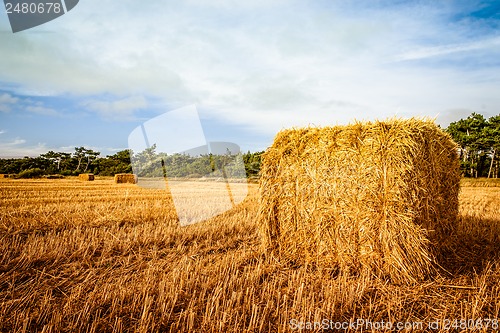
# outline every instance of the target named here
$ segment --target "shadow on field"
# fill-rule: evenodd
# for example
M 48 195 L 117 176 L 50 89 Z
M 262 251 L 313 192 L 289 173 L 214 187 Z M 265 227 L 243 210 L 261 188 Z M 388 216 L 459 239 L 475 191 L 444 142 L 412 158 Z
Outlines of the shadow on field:
M 449 239 L 438 246 L 437 255 L 438 264 L 448 272 L 454 276 L 460 274 L 481 273 L 488 263 L 500 259 L 500 219 L 482 218 L 475 216 L 461 216 L 458 222 L 456 231 Z

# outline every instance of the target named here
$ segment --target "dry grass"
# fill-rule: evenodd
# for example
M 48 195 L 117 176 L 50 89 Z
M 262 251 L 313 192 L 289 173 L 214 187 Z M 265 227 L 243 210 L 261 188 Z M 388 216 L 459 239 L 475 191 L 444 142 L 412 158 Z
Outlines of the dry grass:
M 461 181 L 461 186 L 468 187 L 500 187 L 500 178 L 489 178 L 491 179 L 483 178 L 463 178 Z
M 393 119 L 385 121 L 358 123 L 351 125 L 319 128 L 314 127 L 286 130 L 279 132 L 273 144 L 262 156 L 260 216 L 260 225 L 266 244 L 266 249 L 282 261 L 311 264 L 338 270 L 343 273 L 375 275 L 395 281 L 412 283 L 425 278 L 434 271 L 433 254 L 436 246 L 454 230 L 458 211 L 458 195 L 460 178 L 458 157 L 454 141 L 430 120 L 406 119 Z
M 257 187 L 251 184 L 249 197 L 235 209 L 205 222 L 182 228 L 177 226 L 171 203 L 163 191 L 142 189 L 134 185 L 113 186 L 113 179 L 80 182 L 76 179 L 50 180 L 23 180 L 1 179 L 0 184 L 0 332 L 291 332 L 294 323 L 327 319 L 336 322 L 365 319 L 375 322 L 428 322 L 461 319 L 500 319 L 500 188 L 464 187 L 460 196 L 460 216 L 457 234 L 443 249 L 438 261 L 443 267 L 442 274 L 415 285 L 400 285 L 381 280 L 339 274 L 326 270 L 318 270 L 311 266 L 296 266 L 279 263 L 259 254 L 260 240 L 257 231 Z M 443 328 L 432 332 L 452 332 Z

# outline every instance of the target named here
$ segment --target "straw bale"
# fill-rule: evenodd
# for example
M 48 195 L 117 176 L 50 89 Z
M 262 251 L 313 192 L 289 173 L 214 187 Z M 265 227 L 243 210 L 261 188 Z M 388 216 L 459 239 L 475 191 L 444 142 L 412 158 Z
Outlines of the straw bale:
M 46 179 L 63 179 L 64 177 L 63 175 L 59 175 L 55 174 L 57 175 L 50 175 L 46 176 Z
M 123 173 L 121 174 L 115 174 L 114 179 L 115 183 L 127 183 L 136 184 L 138 180 L 137 175 L 131 174 Z
M 259 226 L 265 250 L 284 261 L 299 264 L 310 263 L 348 274 L 368 274 L 388 278 L 397 282 L 416 282 L 435 272 L 434 253 L 437 244 L 453 231 L 458 211 L 458 198 L 460 175 L 456 145 L 451 138 L 430 120 L 412 118 L 360 123 L 344 126 L 318 128 L 314 127 L 285 130 L 278 133 L 271 147 L 263 154 L 260 184 Z
M 0 178 L 8 178 L 8 175 L 6 174 L 0 174 Z
M 83 181 L 94 181 L 95 177 L 94 178 L 94 174 L 90 173 L 85 173 L 87 174 L 79 174 L 79 179 Z

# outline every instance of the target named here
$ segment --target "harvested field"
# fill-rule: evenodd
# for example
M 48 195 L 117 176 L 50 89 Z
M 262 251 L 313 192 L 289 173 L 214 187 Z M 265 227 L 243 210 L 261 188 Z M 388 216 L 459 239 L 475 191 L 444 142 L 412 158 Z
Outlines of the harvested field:
M 307 324 L 325 320 L 329 323 L 358 322 L 362 319 L 374 322 L 410 323 L 420 332 L 431 323 L 438 322 L 438 328 L 426 331 L 439 332 L 462 331 L 451 327 L 483 327 L 482 332 L 492 331 L 500 318 L 500 187 L 462 187 L 457 232 L 436 259 L 443 268 L 440 274 L 414 285 L 399 284 L 363 276 L 349 276 L 311 266 L 282 263 L 261 254 L 257 220 L 258 206 L 257 187 L 251 184 L 249 197 L 235 209 L 204 222 L 185 227 L 178 227 L 171 200 L 160 190 L 144 189 L 132 184 L 115 185 L 112 178 L 86 183 L 69 178 L 58 180 L 0 180 L 0 332 L 281 332 L 302 331 L 318 332 L 322 329 L 305 330 Z M 355 324 L 356 331 L 375 331 Z

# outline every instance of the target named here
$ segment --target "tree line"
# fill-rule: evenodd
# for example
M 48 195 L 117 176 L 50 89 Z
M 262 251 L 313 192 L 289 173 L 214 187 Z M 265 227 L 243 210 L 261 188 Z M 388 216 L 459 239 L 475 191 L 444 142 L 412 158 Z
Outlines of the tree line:
M 458 151 L 461 163 L 461 172 L 464 177 L 475 177 L 500 178 L 500 115 L 494 116 L 487 119 L 482 115 L 477 113 L 473 113 L 468 117 L 452 123 L 446 128 L 446 132 L 448 132 L 459 146 Z
M 131 173 L 133 170 L 131 161 L 134 162 L 134 167 L 141 172 L 140 176 L 155 177 L 164 176 L 162 165 L 169 177 L 200 177 L 210 174 L 217 176 L 224 170 L 229 176 L 238 174 L 238 170 L 243 170 L 241 165 L 234 164 L 241 159 L 228 159 L 230 156 L 208 154 L 199 156 L 191 156 L 183 154 L 177 154 L 169 155 L 156 153 L 154 146 L 143 151 L 131 155 L 130 150 L 123 150 L 105 157 L 100 157 L 100 152 L 82 147 L 76 147 L 73 153 L 50 151 L 37 157 L 32 157 L 0 159 L 0 174 L 8 174 L 15 175 L 20 178 L 30 178 L 48 175 L 75 176 L 82 173 L 90 173 L 103 176 L 112 176 L 118 173 Z M 242 154 L 245 174 L 236 176 L 257 177 L 260 170 L 261 152 L 249 152 Z M 223 165 L 228 167 L 222 168 Z
M 123 150 L 105 157 L 100 157 L 100 152 L 82 147 L 76 147 L 73 153 L 50 151 L 37 157 L 31 157 L 4 159 L 0 159 L 0 174 L 13 174 L 23 178 L 39 177 L 45 175 L 55 175 L 70 176 L 82 173 L 91 173 L 104 176 L 112 176 L 118 173 L 132 173 L 132 163 L 141 172 L 140 176 L 199 177 L 207 175 L 220 176 L 221 171 L 229 173 L 229 177 L 239 172 L 243 168 L 235 164 L 236 160 L 231 160 L 231 156 L 206 154 L 199 156 L 191 156 L 183 154 L 166 155 L 156 152 L 154 146 L 141 152 L 131 154 L 130 150 Z M 477 177 L 500 178 L 500 115 L 486 119 L 482 114 L 472 113 L 469 117 L 453 122 L 445 129 L 458 145 L 461 172 L 464 177 Z M 242 154 L 245 173 L 247 177 L 258 177 L 260 169 L 262 152 L 249 152 Z

